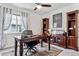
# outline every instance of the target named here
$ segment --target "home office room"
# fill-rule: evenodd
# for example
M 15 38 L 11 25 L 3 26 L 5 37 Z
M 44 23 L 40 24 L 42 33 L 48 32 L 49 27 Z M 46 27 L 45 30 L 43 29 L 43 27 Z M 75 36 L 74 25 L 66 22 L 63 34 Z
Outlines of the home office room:
M 33 3 L 0 3 L 0 56 L 79 56 L 79 3 L 40 3 L 42 2 L 36 3 L 37 2 Z

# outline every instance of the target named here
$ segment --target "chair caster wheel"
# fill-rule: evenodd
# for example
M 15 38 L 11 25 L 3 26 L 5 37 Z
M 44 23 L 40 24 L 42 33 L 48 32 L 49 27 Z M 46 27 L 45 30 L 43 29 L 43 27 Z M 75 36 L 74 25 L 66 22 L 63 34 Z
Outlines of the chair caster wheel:
M 27 56 L 27 53 L 24 54 Z

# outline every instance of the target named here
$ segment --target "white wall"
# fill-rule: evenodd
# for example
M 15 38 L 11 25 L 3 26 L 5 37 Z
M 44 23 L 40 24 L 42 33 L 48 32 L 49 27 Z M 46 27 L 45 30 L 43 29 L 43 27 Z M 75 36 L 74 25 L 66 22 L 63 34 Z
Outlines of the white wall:
M 66 32 L 66 13 L 71 11 L 78 10 L 79 9 L 79 5 L 78 4 L 74 4 L 72 5 L 66 6 L 62 8 L 58 9 L 54 11 L 50 11 L 50 12 L 42 16 L 42 18 L 46 17 L 49 18 L 49 22 L 50 28 L 55 29 L 64 29 Z M 52 22 L 53 18 L 52 16 L 55 14 L 60 13 L 62 12 L 62 28 L 52 28 L 52 27 L 53 22 L 52 24 L 53 20 Z
M 66 14 L 67 12 L 74 11 L 74 10 L 79 10 L 79 4 L 76 3 L 76 4 L 72 4 L 73 5 L 65 6 L 66 7 L 61 8 L 54 11 L 51 11 L 48 13 L 44 15 L 42 15 L 42 18 L 45 18 L 46 17 L 49 18 L 49 27 L 53 29 L 64 29 L 66 31 Z M 62 12 L 62 28 L 53 28 L 52 24 L 53 24 L 53 17 L 52 17 L 54 14 L 61 13 Z M 78 19 L 78 34 L 79 34 L 79 19 Z M 79 35 L 78 35 L 78 47 L 79 47 Z M 79 18 L 79 17 L 78 17 Z
M 29 27 L 27 28 L 32 29 L 33 33 L 36 34 L 40 33 L 41 31 L 41 16 L 39 14 L 31 13 L 30 12 L 29 19 L 28 25 Z

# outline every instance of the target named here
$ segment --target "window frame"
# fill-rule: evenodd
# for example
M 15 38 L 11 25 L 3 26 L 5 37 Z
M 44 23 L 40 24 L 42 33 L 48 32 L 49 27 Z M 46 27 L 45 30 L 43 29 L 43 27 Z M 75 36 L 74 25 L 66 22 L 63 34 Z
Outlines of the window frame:
M 18 15 L 20 18 L 21 16 L 17 14 L 12 14 L 12 19 L 13 21 L 13 15 L 16 16 L 16 24 L 13 25 L 17 25 L 16 26 L 16 31 L 12 32 L 14 31 L 11 31 L 11 27 L 13 24 L 12 24 L 12 20 L 10 25 L 10 30 L 4 31 L 7 33 L 21 33 L 22 31 L 22 24 L 19 25 L 18 23 L 19 19 L 17 19 Z M 18 25 L 19 27 L 20 25 L 21 29 L 19 29 Z M 21 19 L 20 20 L 21 22 Z M 19 30 L 20 30 L 20 31 L 19 32 Z

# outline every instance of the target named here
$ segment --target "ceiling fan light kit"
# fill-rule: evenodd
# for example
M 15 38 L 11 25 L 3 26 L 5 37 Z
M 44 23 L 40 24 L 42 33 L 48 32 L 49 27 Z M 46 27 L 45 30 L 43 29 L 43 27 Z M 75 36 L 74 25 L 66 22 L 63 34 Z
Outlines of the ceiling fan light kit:
M 38 8 L 36 9 L 39 9 L 43 7 L 40 5 L 35 6 Z
M 51 7 L 51 5 L 47 4 L 36 3 L 34 3 L 38 5 L 33 9 L 35 10 L 39 9 L 43 7 Z

